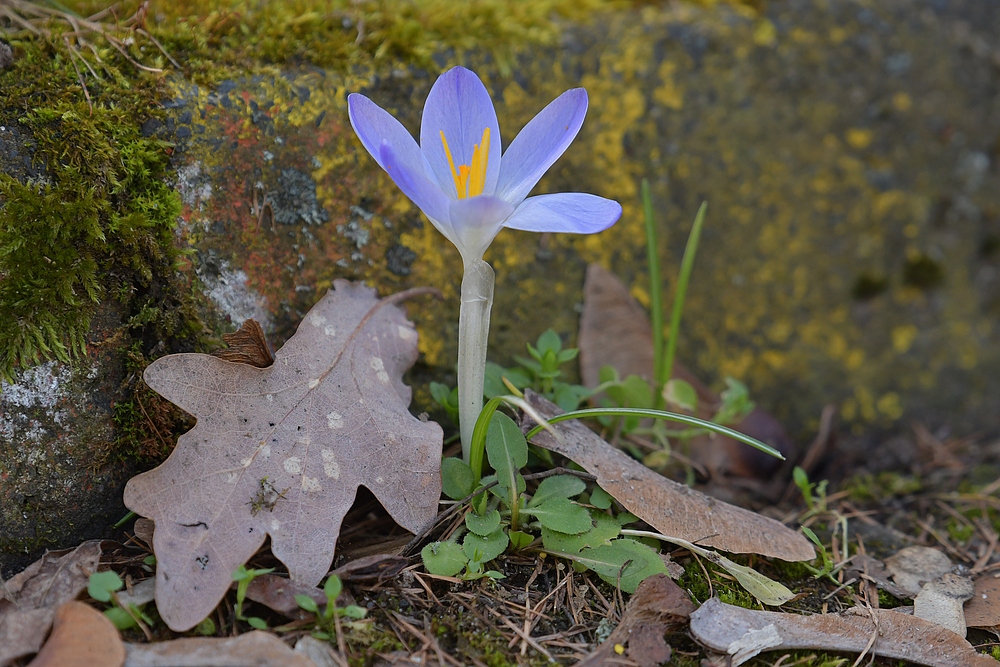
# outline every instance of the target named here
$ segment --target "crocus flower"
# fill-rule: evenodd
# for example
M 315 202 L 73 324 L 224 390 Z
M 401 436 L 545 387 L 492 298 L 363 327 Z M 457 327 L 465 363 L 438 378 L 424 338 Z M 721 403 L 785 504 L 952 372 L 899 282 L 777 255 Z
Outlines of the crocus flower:
M 469 463 L 473 429 L 482 406 L 490 311 L 493 298 L 494 272 L 481 257 L 502 227 L 539 232 L 597 233 L 611 226 L 621 216 L 622 208 L 616 201 L 585 193 L 564 193 L 527 197 L 528 193 L 574 139 L 583 122 L 589 101 L 583 88 L 567 90 L 530 121 L 501 156 L 501 139 L 495 110 L 485 86 L 471 70 L 456 66 L 442 75 L 432 86 L 423 110 L 419 145 L 397 120 L 360 93 L 348 97 L 349 119 L 363 145 L 401 190 L 460 251 L 464 264 L 459 329 L 458 383 L 460 428 L 464 460 Z
M 608 228 L 619 219 L 622 209 L 617 202 L 587 193 L 562 193 L 527 197 L 531 189 L 571 143 L 583 123 L 588 104 L 587 92 L 581 88 L 568 90 L 553 101 L 526 125 L 501 156 L 501 137 L 495 110 L 486 88 L 473 72 L 463 67 L 453 67 L 437 79 L 428 96 L 422 114 L 419 146 L 406 129 L 392 116 L 361 94 L 351 94 L 348 99 L 350 121 L 365 148 L 411 201 L 428 217 L 434 226 L 458 248 L 466 265 L 480 258 L 502 227 L 539 232 L 595 233 Z

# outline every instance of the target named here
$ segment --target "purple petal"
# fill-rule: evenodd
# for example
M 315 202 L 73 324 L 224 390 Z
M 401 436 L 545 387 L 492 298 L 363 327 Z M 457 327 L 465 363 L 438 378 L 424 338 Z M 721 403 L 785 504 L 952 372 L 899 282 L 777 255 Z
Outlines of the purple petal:
M 450 202 L 450 219 L 458 241 L 454 243 L 459 249 L 466 263 L 474 259 L 480 259 L 498 232 L 503 228 L 505 220 L 513 213 L 514 209 L 509 203 L 498 198 L 484 195 Z
M 385 141 L 380 148 L 377 159 L 391 178 L 405 195 L 427 216 L 435 227 L 451 241 L 457 245 L 456 237 L 450 221 L 449 199 L 434 182 L 430 179 L 422 168 L 422 158 L 418 153 L 419 165 L 417 168 L 398 159 L 394 146 Z
M 618 202 L 594 195 L 581 193 L 560 193 L 531 197 L 525 200 L 507 220 L 504 226 L 513 229 L 538 232 L 551 232 L 588 234 L 602 231 L 613 225 L 621 217 L 622 209 Z
M 439 77 L 432 87 L 424 106 L 420 132 L 420 148 L 442 190 L 452 196 L 457 197 L 453 176 L 441 138 L 441 132 L 445 134 L 455 167 L 471 164 L 474 146 L 481 143 L 486 127 L 490 130 L 490 144 L 483 195 L 493 195 L 501 163 L 501 137 L 494 107 L 486 88 L 474 73 L 463 67 L 454 67 Z
M 391 145 L 397 161 L 405 163 L 413 169 L 424 163 L 418 144 L 400 122 L 365 96 L 355 93 L 348 96 L 349 118 L 352 126 L 365 148 L 382 168 L 386 169 L 381 157 L 381 145 L 385 143 Z
M 548 105 L 527 124 L 512 142 L 503 156 L 499 178 L 497 184 L 496 195 L 516 205 L 522 201 L 546 171 L 562 154 L 574 139 L 583 123 L 588 108 L 588 98 L 585 89 L 578 88 L 566 91 Z

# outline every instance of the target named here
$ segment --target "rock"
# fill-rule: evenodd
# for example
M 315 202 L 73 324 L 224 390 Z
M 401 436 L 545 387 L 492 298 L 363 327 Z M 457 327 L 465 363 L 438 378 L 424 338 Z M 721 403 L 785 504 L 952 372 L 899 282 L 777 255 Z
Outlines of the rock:
M 877 13 L 846 1 L 775 3 L 754 20 L 725 7 L 707 10 L 683 5 L 608 12 L 589 24 L 566 25 L 559 49 L 529 49 L 507 77 L 492 65 L 477 66 L 497 102 L 501 131 L 507 140 L 543 105 L 567 88 L 584 84 L 590 93 L 590 113 L 577 141 L 543 181 L 538 191 L 585 190 L 621 200 L 626 212 L 616 228 L 595 237 L 542 236 L 503 231 L 487 254 L 498 274 L 491 357 L 506 362 L 549 325 L 572 339 L 585 261 L 599 260 L 625 276 L 645 295 L 644 242 L 637 182 L 649 176 L 657 202 L 668 286 L 672 282 L 690 223 L 702 198 L 709 201 L 709 214 L 682 327 L 680 358 L 717 384 L 728 374 L 750 383 L 753 397 L 797 432 L 815 422 L 825 402 L 837 402 L 842 420 L 859 428 L 914 417 L 959 429 L 1000 427 L 1000 414 L 988 407 L 1000 388 L 1000 356 L 995 352 L 1000 298 L 1000 253 L 996 252 L 1000 199 L 992 140 L 1000 132 L 987 85 L 999 56 L 980 42 L 997 32 L 1000 10 L 967 0 L 948 4 L 884 2 Z M 271 313 L 276 344 L 337 276 L 370 280 L 385 292 L 421 283 L 439 287 L 447 300 L 416 309 L 425 364 L 444 374 L 454 365 L 459 256 L 388 181 L 354 137 L 346 119 L 345 94 L 359 90 L 387 108 L 413 132 L 433 77 L 420 69 L 396 69 L 391 76 L 360 77 L 313 69 L 266 77 L 237 77 L 216 91 L 173 78 L 170 104 L 186 235 L 202 260 L 200 273 L 209 284 L 234 272 L 242 282 L 233 299 L 213 297 L 228 312 L 248 298 Z M 270 223 L 252 213 L 256 183 L 274 210 Z M 462 61 L 476 68 L 476 55 Z
M 116 436 L 114 410 L 124 372 L 121 356 L 112 346 L 102 346 L 109 332 L 109 317 L 97 317 L 90 339 L 90 354 L 71 363 L 51 361 L 20 371 L 14 382 L 0 381 L 0 571 L 4 577 L 20 569 L 47 548 L 74 546 L 86 538 L 107 535 L 109 526 L 127 512 L 120 497 L 125 483 L 138 469 L 134 460 L 122 464 L 115 450 Z

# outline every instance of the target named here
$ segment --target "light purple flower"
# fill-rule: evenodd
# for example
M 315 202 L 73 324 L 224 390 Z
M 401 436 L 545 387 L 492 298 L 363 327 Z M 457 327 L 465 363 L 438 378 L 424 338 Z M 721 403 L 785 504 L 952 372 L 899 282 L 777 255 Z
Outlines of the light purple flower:
M 583 88 L 567 90 L 534 117 L 501 155 L 501 139 L 495 110 L 486 88 L 472 71 L 456 66 L 440 76 L 431 89 L 423 110 L 419 145 L 394 117 L 361 94 L 351 94 L 348 99 L 350 121 L 363 145 L 409 199 L 426 214 L 434 226 L 458 248 L 466 265 L 480 258 L 502 227 L 539 232 L 595 233 L 615 224 L 623 209 L 616 201 L 585 193 L 563 193 L 526 197 L 532 188 L 575 138 L 587 113 L 588 97 Z

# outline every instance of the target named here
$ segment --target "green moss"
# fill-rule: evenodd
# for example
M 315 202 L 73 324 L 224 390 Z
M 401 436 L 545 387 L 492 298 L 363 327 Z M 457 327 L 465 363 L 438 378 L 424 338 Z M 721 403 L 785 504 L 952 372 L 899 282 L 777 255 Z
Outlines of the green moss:
M 16 368 L 50 358 L 64 360 L 82 352 L 95 304 L 110 296 L 118 297 L 128 317 L 141 308 L 140 297 L 151 290 L 156 276 L 170 280 L 178 255 L 173 244 L 173 231 L 180 208 L 179 196 L 164 181 L 169 172 L 167 144 L 141 136 L 140 122 L 157 113 L 158 81 L 142 74 L 126 78 L 114 68 L 115 58 L 105 58 L 105 78 L 89 81 L 89 104 L 67 53 L 46 39 L 12 41 L 17 51 L 13 68 L 0 74 L 0 85 L 5 93 L 0 116 L 20 145 L 13 147 L 28 164 L 5 164 L 0 180 L 0 311 L 6 315 L 0 323 L 0 377 L 10 378 Z
M 919 492 L 923 486 L 922 482 L 916 477 L 895 472 L 887 471 L 873 475 L 869 473 L 861 473 L 853 477 L 844 484 L 844 489 L 848 491 L 850 498 L 855 501 L 881 501 L 892 497 L 909 495 Z

